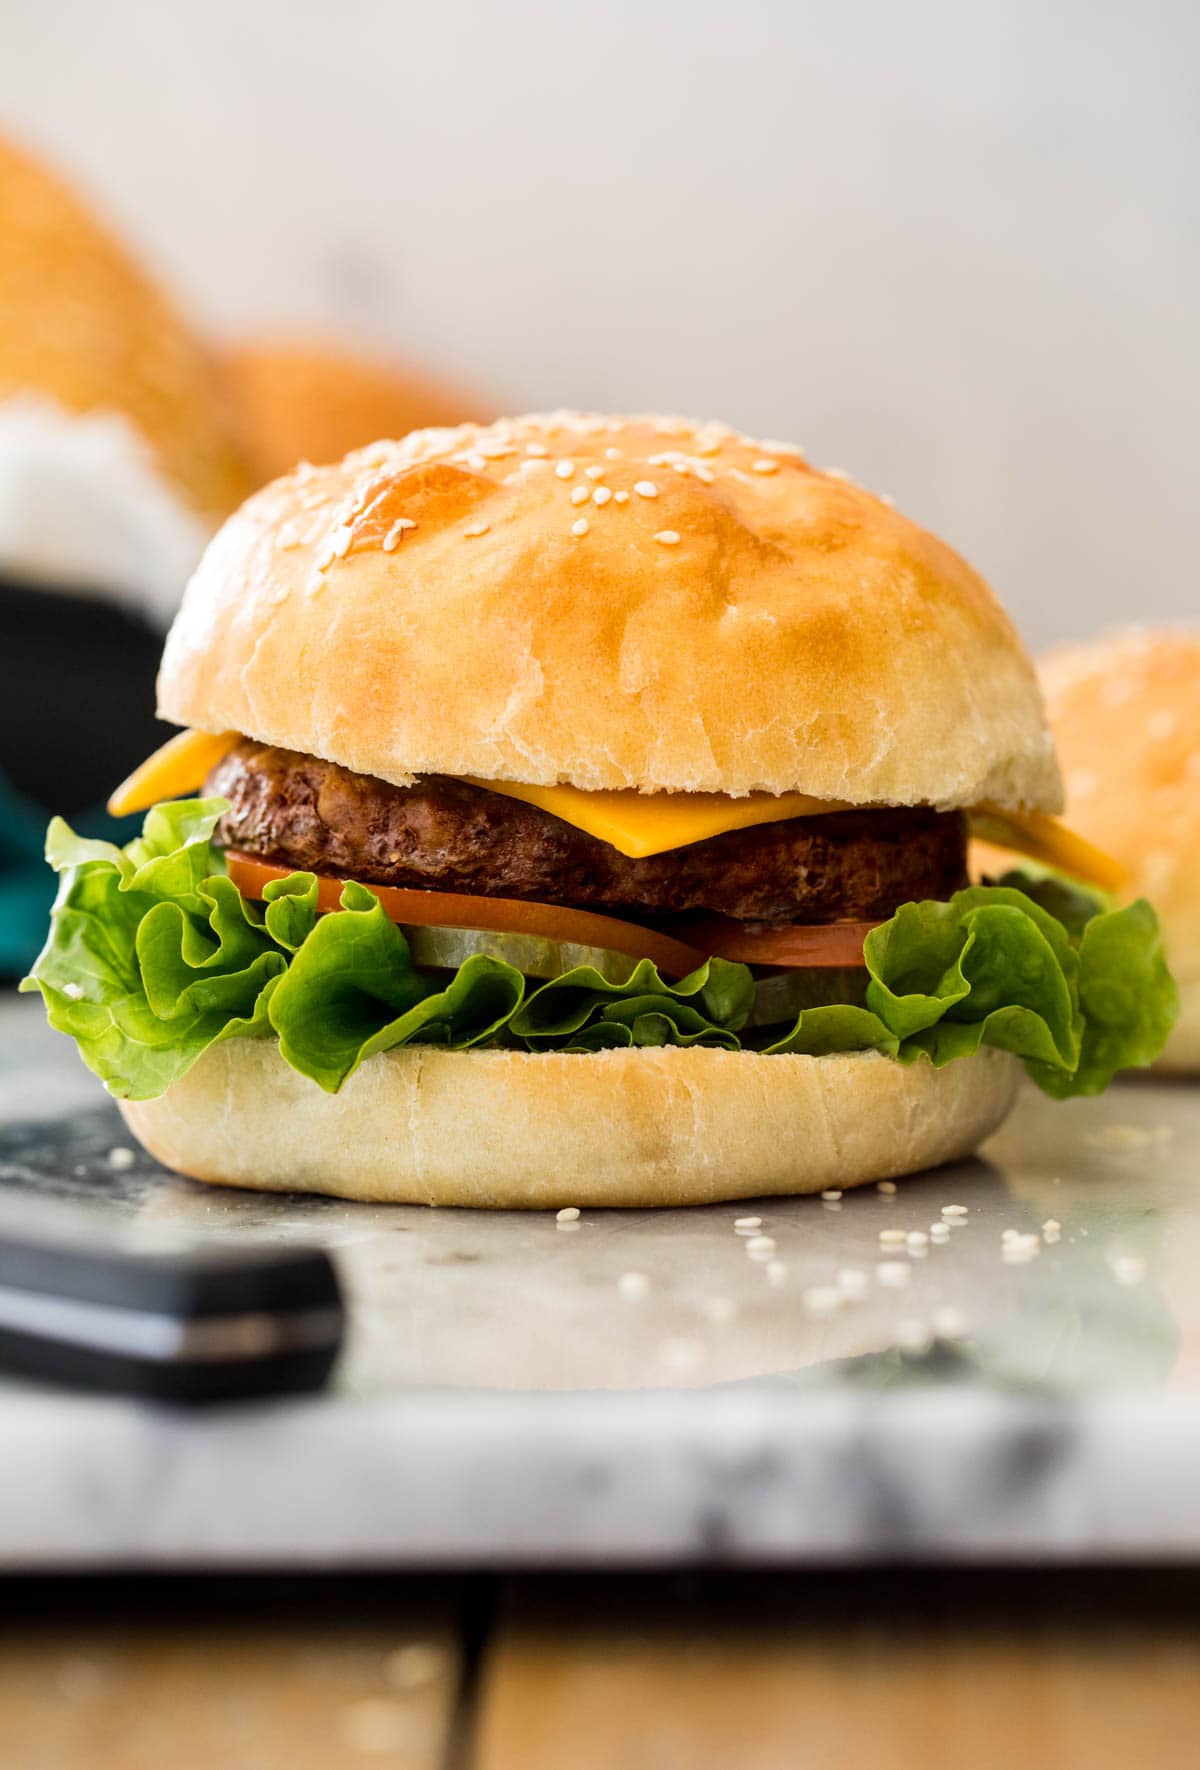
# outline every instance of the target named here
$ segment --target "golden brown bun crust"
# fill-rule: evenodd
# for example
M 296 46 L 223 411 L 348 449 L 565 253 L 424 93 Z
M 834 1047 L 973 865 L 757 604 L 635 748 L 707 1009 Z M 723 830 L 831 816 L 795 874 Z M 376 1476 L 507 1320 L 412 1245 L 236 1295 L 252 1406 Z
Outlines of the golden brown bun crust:
M 213 731 L 231 729 L 401 784 L 421 772 L 641 790 L 802 792 L 852 803 L 966 805 L 983 800 L 1056 809 L 1060 787 L 1035 676 L 1011 624 L 982 580 L 945 545 L 846 479 L 817 472 L 784 446 L 753 442 L 717 425 L 560 414 L 416 435 L 280 481 L 253 498 L 217 537 L 193 579 L 165 652 L 158 698 L 163 718 Z
M 241 419 L 257 484 L 262 484 L 292 470 L 300 461 L 332 463 L 380 437 L 397 437 L 421 427 L 446 426 L 490 418 L 489 403 L 415 369 L 389 365 L 317 340 L 250 340 L 227 349 L 224 360 L 226 376 Z
M 991 1049 L 938 1070 L 923 1060 L 907 1066 L 874 1053 L 822 1057 L 764 1056 L 702 1048 L 631 1049 L 572 1055 L 496 1051 L 453 1053 L 431 1047 L 407 1047 L 372 1058 L 333 1096 L 287 1067 L 273 1041 L 232 1040 L 212 1046 L 189 1073 L 158 1100 L 120 1104 L 139 1141 L 164 1163 L 191 1177 L 259 1189 L 319 1192 L 367 1201 L 545 1209 L 567 1206 L 669 1206 L 849 1187 L 967 1156 L 997 1127 L 1012 1105 L 1021 1072 L 1015 1059 Z
M 235 421 L 216 368 L 176 310 L 73 192 L 42 166 L 0 136 L 0 401 L 29 392 L 52 399 L 71 414 L 122 412 L 151 447 L 161 469 L 197 513 L 215 522 L 225 517 L 247 493 L 251 483 L 237 447 Z
M 1157 1069 L 1200 1070 L 1200 632 L 1129 629 L 1046 657 L 1040 667 L 1066 783 L 1068 819 L 1073 827 L 1123 862 L 1131 874 L 1126 895 L 1148 897 L 1162 919 L 1169 961 L 1181 988 L 1182 1014 Z

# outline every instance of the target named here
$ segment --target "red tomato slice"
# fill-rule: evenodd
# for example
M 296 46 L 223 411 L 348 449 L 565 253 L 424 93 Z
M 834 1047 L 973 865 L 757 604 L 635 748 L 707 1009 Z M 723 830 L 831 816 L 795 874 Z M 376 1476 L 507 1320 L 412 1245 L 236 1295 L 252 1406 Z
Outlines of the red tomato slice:
M 688 940 L 704 952 L 748 964 L 784 968 L 851 968 L 864 966 L 863 943 L 867 934 L 878 922 L 844 922 L 821 925 L 792 925 L 755 929 L 732 919 L 713 916 L 687 924 Z
M 703 963 L 708 954 L 669 936 L 601 914 L 534 902 L 368 884 L 390 919 L 399 924 L 473 929 L 525 934 L 550 940 L 604 948 L 636 959 L 649 958 L 665 976 L 681 977 Z M 268 881 L 288 877 L 296 869 L 276 866 L 230 851 L 226 857 L 229 875 L 245 897 L 260 898 Z M 318 876 L 318 908 L 323 911 L 338 910 L 344 879 L 333 876 Z

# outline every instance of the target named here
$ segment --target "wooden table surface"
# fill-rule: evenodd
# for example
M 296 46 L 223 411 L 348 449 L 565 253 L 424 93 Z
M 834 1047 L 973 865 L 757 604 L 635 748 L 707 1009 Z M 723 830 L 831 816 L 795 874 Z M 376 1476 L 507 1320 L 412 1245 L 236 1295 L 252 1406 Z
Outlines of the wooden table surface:
M 376 1764 L 402 1770 L 843 1770 L 1124 1770 L 1143 1761 L 1160 1770 L 1200 1765 L 1200 1577 L 1191 1572 L 1112 1573 L 1063 1569 L 1010 1573 L 966 1570 L 669 1576 L 299 1579 L 16 1580 L 5 1583 L 0 1651 L 0 1765 L 5 1770 L 350 1770 Z

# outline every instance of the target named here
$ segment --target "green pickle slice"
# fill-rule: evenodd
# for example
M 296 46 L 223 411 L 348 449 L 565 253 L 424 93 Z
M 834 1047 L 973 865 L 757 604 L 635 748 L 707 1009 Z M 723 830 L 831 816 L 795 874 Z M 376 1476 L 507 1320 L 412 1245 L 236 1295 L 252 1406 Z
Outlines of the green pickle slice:
M 757 979 L 755 1001 L 746 1024 L 748 1028 L 767 1027 L 794 1022 L 799 1013 L 808 1008 L 830 1005 L 864 1005 L 868 975 L 864 968 L 819 968 L 780 971 Z
M 495 931 L 407 925 L 402 927 L 416 965 L 454 971 L 471 956 L 482 955 L 504 961 L 531 978 L 554 979 L 580 966 L 591 966 L 608 982 L 623 984 L 632 974 L 638 961 L 630 956 L 584 944 L 559 942 L 535 936 Z

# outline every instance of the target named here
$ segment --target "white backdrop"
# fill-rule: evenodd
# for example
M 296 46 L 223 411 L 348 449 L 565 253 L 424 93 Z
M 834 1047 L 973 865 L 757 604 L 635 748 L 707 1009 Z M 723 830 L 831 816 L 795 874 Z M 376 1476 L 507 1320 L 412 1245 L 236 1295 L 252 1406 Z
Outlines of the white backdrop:
M 221 328 L 320 325 L 454 367 L 517 409 L 563 403 L 703 412 L 804 443 L 818 462 L 843 466 L 946 535 L 987 573 L 1036 645 L 1132 615 L 1200 618 L 1195 558 L 1200 476 L 1200 7 L 1191 0 L 913 0 L 602 0 L 203 0 L 0 0 L 0 124 L 49 149 L 92 190 L 205 320 Z

